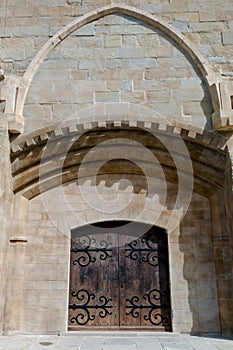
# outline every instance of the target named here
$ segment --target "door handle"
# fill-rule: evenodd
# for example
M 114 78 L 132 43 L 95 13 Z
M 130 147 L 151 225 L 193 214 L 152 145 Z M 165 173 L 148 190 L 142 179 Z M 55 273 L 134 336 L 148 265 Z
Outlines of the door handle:
M 122 282 L 120 285 L 121 290 L 122 289 L 124 288 L 124 284 Z

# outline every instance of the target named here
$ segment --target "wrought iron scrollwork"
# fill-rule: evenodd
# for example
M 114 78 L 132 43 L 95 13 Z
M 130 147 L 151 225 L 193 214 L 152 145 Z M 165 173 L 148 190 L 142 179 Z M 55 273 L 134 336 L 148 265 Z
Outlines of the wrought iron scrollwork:
M 126 309 L 130 309 L 130 311 L 126 313 L 127 317 L 129 315 L 133 317 L 134 318 L 139 318 L 140 314 L 140 310 L 144 309 L 148 309 L 149 313 L 143 317 L 144 319 L 145 320 L 156 326 L 164 325 L 165 326 L 169 324 L 169 321 L 167 317 L 161 314 L 161 309 L 169 309 L 169 305 L 166 304 L 161 302 L 162 301 L 162 297 L 166 297 L 166 293 L 163 293 L 155 288 L 148 293 L 143 294 L 143 299 L 147 301 L 149 304 L 144 305 L 146 304 L 138 303 L 140 302 L 140 298 L 138 296 L 134 296 L 130 299 L 125 299 L 127 300 L 125 301 L 130 303 L 130 305 L 126 305 Z
M 99 317 L 104 318 L 112 314 L 113 313 L 108 310 L 114 307 L 110 305 L 107 304 L 113 300 L 104 296 L 99 296 L 99 301 L 100 305 L 96 304 L 90 304 L 90 302 L 96 298 L 94 294 L 90 293 L 86 290 L 82 289 L 77 292 L 76 291 L 72 291 L 71 295 L 79 300 L 78 301 L 84 302 L 81 304 L 70 304 L 68 308 L 74 311 L 76 310 L 80 310 L 80 311 L 76 316 L 72 317 L 70 321 L 71 323 L 75 323 L 75 321 L 78 325 L 82 326 L 86 325 L 89 321 L 93 321 L 96 317 L 94 313 L 93 315 L 90 310 L 95 309 L 99 311 Z
M 86 236 L 82 236 L 74 240 L 80 246 L 78 247 L 71 248 L 71 252 L 73 253 L 77 253 L 78 254 L 78 258 L 73 261 L 73 265 L 74 265 L 78 264 L 79 266 L 84 267 L 88 266 L 90 263 L 94 263 L 96 261 L 96 257 L 91 255 L 93 253 L 100 253 L 99 257 L 101 261 L 102 260 L 106 260 L 108 257 L 112 257 L 112 249 L 109 248 L 110 244 L 104 240 L 100 240 L 99 247 L 90 247 L 92 246 L 96 243 L 96 239 L 92 238 L 90 238 L 87 234 Z
M 130 253 L 125 257 L 133 259 L 134 260 L 140 260 L 141 262 L 145 262 L 152 266 L 158 266 L 162 260 L 161 258 L 161 254 L 163 251 L 162 246 L 158 249 L 157 245 L 160 239 L 158 235 L 152 234 L 154 235 L 149 235 L 145 237 L 143 237 L 139 240 L 134 240 L 129 243 L 128 244 L 128 248 L 125 248 L 125 251 Z M 142 243 L 144 247 L 140 247 L 140 243 Z M 142 253 L 142 258 L 141 256 Z

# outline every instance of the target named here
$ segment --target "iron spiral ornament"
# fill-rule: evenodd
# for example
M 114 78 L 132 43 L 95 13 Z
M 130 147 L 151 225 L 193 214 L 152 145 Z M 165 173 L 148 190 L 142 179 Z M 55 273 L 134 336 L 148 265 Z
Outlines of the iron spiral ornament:
M 71 317 L 70 321 L 72 324 L 76 323 L 80 326 L 84 326 L 89 322 L 95 320 L 96 316 L 92 311 L 93 310 L 98 310 L 98 313 L 99 317 L 104 318 L 112 314 L 112 312 L 108 310 L 113 309 L 113 306 L 108 304 L 113 300 L 110 298 L 105 297 L 107 296 L 101 296 L 98 298 L 99 304 L 97 303 L 90 303 L 96 299 L 95 294 L 91 293 L 84 289 L 82 289 L 78 291 L 79 292 L 73 291 L 71 293 L 72 297 L 76 297 L 78 301 L 83 303 L 77 304 L 74 303 L 69 305 L 69 309 L 74 311 L 78 310 L 78 314 L 72 317 Z
M 125 247 L 125 252 L 127 253 L 126 257 L 131 259 L 134 260 L 138 260 L 141 262 L 147 263 L 152 266 L 158 266 L 163 260 L 163 254 L 162 256 L 163 250 L 161 246 L 158 250 L 159 235 L 155 234 L 152 235 L 144 236 L 139 240 L 134 240 L 129 243 L 128 244 L 126 249 Z
M 96 240 L 97 239 L 91 238 L 87 235 L 75 239 L 75 243 L 79 246 L 71 248 L 71 253 L 73 253 L 77 254 L 77 258 L 73 260 L 73 265 L 77 265 L 77 264 L 82 267 L 87 267 L 90 263 L 95 263 L 97 258 L 95 253 L 99 253 L 99 256 L 100 260 L 105 260 L 108 258 L 112 257 L 112 253 L 111 255 L 112 250 L 110 247 L 110 243 L 106 242 L 105 240 L 101 240 L 99 244 L 99 247 L 94 247 Z
M 165 326 L 169 324 L 168 318 L 162 314 L 161 310 L 169 309 L 169 305 L 162 303 L 162 297 L 166 296 L 165 292 L 163 293 L 157 289 L 153 289 L 147 293 L 145 293 L 142 298 L 148 303 L 140 303 L 140 298 L 136 295 L 129 299 L 125 300 L 130 304 L 125 306 L 130 311 L 126 312 L 126 316 L 131 316 L 134 318 L 139 318 L 141 314 L 141 310 L 148 310 L 148 314 L 143 316 L 144 320 L 150 322 L 153 326 L 158 326 L 162 325 Z

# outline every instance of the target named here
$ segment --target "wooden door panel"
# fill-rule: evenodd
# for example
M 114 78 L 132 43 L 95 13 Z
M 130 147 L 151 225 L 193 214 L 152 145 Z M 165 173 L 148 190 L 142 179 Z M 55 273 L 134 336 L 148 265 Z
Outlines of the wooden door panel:
M 170 320 L 169 316 L 170 308 L 170 303 L 168 291 L 169 286 L 168 273 L 168 260 L 166 242 L 166 238 L 154 232 L 154 228 L 141 238 L 132 241 L 120 247 L 119 260 L 120 271 L 123 270 L 123 274 L 120 274 L 120 280 L 125 280 L 124 288 L 120 288 L 120 326 L 128 328 L 153 328 L 157 330 L 166 330 L 170 329 Z
M 89 236 L 78 237 L 76 240 L 72 240 L 71 255 L 71 269 L 70 290 L 69 313 L 69 329 L 82 329 L 85 325 L 85 328 L 119 326 L 119 320 L 118 303 L 119 298 L 118 283 L 118 250 L 117 245 L 112 235 L 98 235 L 98 237 L 92 238 Z
M 78 236 L 72 241 L 71 252 L 70 292 L 69 313 L 69 329 L 75 330 L 92 329 L 141 329 L 162 331 L 171 330 L 169 285 L 167 239 L 165 231 L 155 227 L 151 228 L 146 234 L 136 240 L 131 237 L 126 244 L 126 228 L 116 228 L 113 223 L 113 230 L 109 230 L 109 234 L 101 234 L 101 227 L 99 230 L 100 234 L 93 236 L 86 234 L 82 237 Z M 146 232 L 145 226 L 137 223 L 135 227 L 139 231 Z

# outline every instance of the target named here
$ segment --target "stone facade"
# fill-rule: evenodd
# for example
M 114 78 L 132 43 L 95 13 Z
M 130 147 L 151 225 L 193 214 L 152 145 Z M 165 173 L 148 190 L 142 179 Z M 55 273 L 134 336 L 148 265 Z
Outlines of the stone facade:
M 0 3 L 0 42 L 1 48 L 0 71 L 0 214 L 1 234 L 0 261 L 0 333 L 56 333 L 67 331 L 70 230 L 84 224 L 118 219 L 139 221 L 162 227 L 168 232 L 173 331 L 233 334 L 233 249 L 232 182 L 233 146 L 233 66 L 232 61 L 233 39 L 233 1 L 162 0 L 156 3 L 148 0 L 38 0 L 7 0 Z

